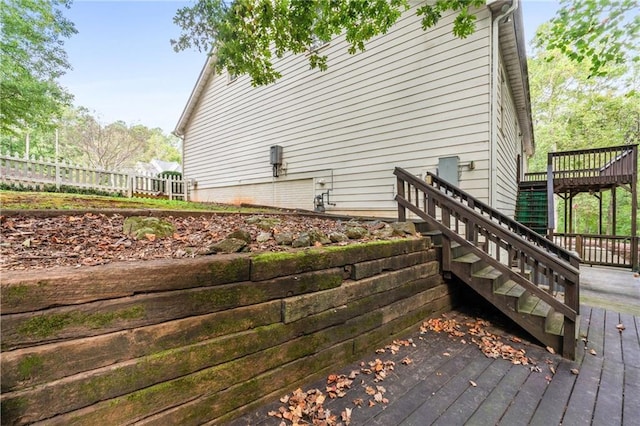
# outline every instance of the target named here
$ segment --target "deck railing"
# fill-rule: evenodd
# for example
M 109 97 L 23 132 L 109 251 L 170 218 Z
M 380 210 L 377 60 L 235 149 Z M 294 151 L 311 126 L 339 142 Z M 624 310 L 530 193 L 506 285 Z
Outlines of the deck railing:
M 424 181 L 400 168 L 396 168 L 398 215 L 400 222 L 407 219 L 407 209 L 443 233 L 443 268 L 447 268 L 451 261 L 450 241 L 463 245 L 498 270 L 505 276 L 519 284 L 527 291 L 545 301 L 556 311 L 564 315 L 564 336 L 566 347 L 573 347 L 579 308 L 579 257 L 564 249 L 463 191 L 430 173 Z M 562 289 L 563 300 L 553 294 Z
M 577 253 L 583 263 L 594 265 L 598 265 L 622 267 L 632 267 L 633 253 L 633 249 L 637 253 L 639 249 L 638 244 L 638 238 L 634 238 L 630 236 L 619 236 L 609 235 L 568 233 L 566 234 L 553 234 L 553 242 L 564 247 Z
M 565 179 L 585 185 L 611 182 L 630 183 L 636 168 L 634 161 L 638 145 L 624 145 L 620 146 L 548 153 L 548 164 L 551 168 L 555 185 L 561 185 Z M 524 181 L 529 182 L 545 181 L 548 179 L 547 172 L 525 173 Z
M 57 162 L 47 159 L 25 158 L 0 153 L 0 181 L 6 183 L 21 184 L 40 188 L 46 185 L 54 185 L 58 188 L 65 186 L 86 189 L 93 189 L 111 193 L 118 193 L 128 196 L 161 196 L 171 199 L 187 199 L 187 188 L 186 180 L 180 176 L 159 177 L 152 174 L 132 174 L 89 167 L 85 166 L 69 164 L 63 161 Z

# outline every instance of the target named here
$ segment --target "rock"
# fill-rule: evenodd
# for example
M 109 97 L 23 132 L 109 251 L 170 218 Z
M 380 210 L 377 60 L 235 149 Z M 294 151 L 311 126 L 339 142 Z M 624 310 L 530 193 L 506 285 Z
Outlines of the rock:
M 226 236 L 227 239 L 237 239 L 242 240 L 248 244 L 252 242 L 252 238 L 250 233 L 247 231 L 242 229 L 238 229 Z
M 235 238 L 228 238 L 208 247 L 211 253 L 235 253 L 240 251 L 246 247 L 247 243 L 243 240 Z
M 257 227 L 260 229 L 264 231 L 269 231 L 275 227 L 277 225 L 281 223 L 279 219 L 275 218 L 264 218 L 259 222 L 257 223 Z
M 272 234 L 269 232 L 262 232 L 257 236 L 256 241 L 259 243 L 263 243 L 268 241 L 272 238 Z
M 411 235 L 415 236 L 416 234 L 415 224 L 412 222 L 395 222 L 390 225 L 393 229 L 393 234 L 401 236 L 407 235 Z
M 341 232 L 331 232 L 333 233 L 329 234 L 329 238 L 331 242 L 336 243 L 347 241 L 348 239 L 347 235 Z
M 365 237 L 368 233 L 367 229 L 361 226 L 351 226 L 346 228 L 345 235 L 350 239 L 361 239 Z
M 388 224 L 382 222 L 382 223 L 378 225 L 377 224 L 375 229 L 371 232 L 375 237 L 380 238 L 387 238 L 391 237 L 394 233 L 394 229 Z
M 263 220 L 264 218 L 260 216 L 251 216 L 247 218 L 246 217 L 245 222 L 248 224 L 256 224 Z
M 322 244 L 328 244 L 331 242 L 329 238 L 322 232 L 316 229 L 314 229 L 308 232 L 308 233 L 310 240 L 310 242 L 312 245 L 318 242 Z
M 278 233 L 274 235 L 275 242 L 279 245 L 291 245 L 293 241 L 293 234 L 289 232 L 281 232 L 283 233 Z
M 311 244 L 311 239 L 309 234 L 307 233 L 302 233 L 297 237 L 299 238 L 294 239 L 292 243 L 292 247 L 297 248 L 305 247 L 309 247 Z
M 123 233 L 138 239 L 147 238 L 148 235 L 152 235 L 156 238 L 164 238 L 172 235 L 175 231 L 175 227 L 169 222 L 156 217 L 131 216 L 125 219 L 123 225 Z

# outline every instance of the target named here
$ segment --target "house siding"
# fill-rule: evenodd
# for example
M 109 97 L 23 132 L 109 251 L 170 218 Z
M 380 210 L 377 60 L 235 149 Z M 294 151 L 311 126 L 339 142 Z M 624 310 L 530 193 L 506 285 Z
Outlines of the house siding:
M 422 176 L 428 171 L 436 172 L 439 157 L 458 155 L 463 165 L 475 160 L 475 170 L 462 169 L 460 187 L 483 200 L 488 200 L 489 132 L 490 15 L 488 9 L 480 11 L 476 33 L 462 41 L 451 34 L 452 15 L 444 16 L 438 26 L 424 33 L 413 7 L 387 34 L 369 41 L 365 52 L 349 56 L 343 36 L 333 40 L 323 51 L 329 58 L 327 71 L 310 70 L 305 55 L 287 56 L 276 64 L 284 77 L 269 86 L 252 88 L 246 75 L 229 84 L 227 74 L 211 75 L 184 131 L 184 174 L 198 182 L 192 196 L 198 200 L 229 202 L 250 198 L 254 204 L 274 204 L 274 193 L 282 194 L 275 204 L 284 207 L 313 208 L 313 197 L 330 189 L 330 200 L 335 206 L 326 205 L 327 212 L 387 215 L 395 214 L 395 178 L 392 174 L 395 165 Z M 273 145 L 283 146 L 286 172 L 273 179 L 268 149 Z
M 511 217 L 515 216 L 515 211 L 518 187 L 517 166 L 518 155 L 522 156 L 522 138 L 514 101 L 506 76 L 506 71 L 503 66 L 502 56 L 499 63 L 500 77 L 498 88 L 498 126 L 496 139 L 498 144 L 497 157 L 496 201 L 495 206 L 501 212 Z

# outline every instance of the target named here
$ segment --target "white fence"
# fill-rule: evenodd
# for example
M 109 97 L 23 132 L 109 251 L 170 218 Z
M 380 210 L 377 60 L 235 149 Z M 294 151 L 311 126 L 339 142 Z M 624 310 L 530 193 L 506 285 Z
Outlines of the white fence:
M 183 177 L 177 176 L 158 177 L 154 175 L 133 174 L 90 168 L 85 166 L 73 165 L 46 159 L 24 158 L 14 155 L 0 154 L 0 181 L 7 183 L 30 185 L 36 187 L 41 187 L 45 185 L 55 185 L 58 190 L 63 186 L 99 190 L 112 193 L 120 193 L 129 197 L 136 196 L 147 196 L 183 200 L 188 200 L 188 183 Z

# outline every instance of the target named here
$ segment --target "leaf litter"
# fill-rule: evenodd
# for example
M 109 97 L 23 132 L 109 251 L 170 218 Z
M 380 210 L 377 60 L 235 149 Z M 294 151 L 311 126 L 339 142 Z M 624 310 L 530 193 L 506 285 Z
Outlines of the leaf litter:
M 145 238 L 137 239 L 123 233 L 124 216 L 116 213 L 86 213 L 82 214 L 63 214 L 46 217 L 28 216 L 10 216 L 0 215 L 0 270 L 21 270 L 48 269 L 58 267 L 85 267 L 117 262 L 140 261 L 156 259 L 187 258 L 211 254 L 210 246 L 222 241 L 231 233 L 239 229 L 246 230 L 252 237 L 246 249 L 251 252 L 280 251 L 291 250 L 288 246 L 279 245 L 276 241 L 274 235 L 287 232 L 296 237 L 305 232 L 315 230 L 325 235 L 344 231 L 347 222 L 326 218 L 291 214 L 275 215 L 214 214 L 187 216 L 164 216 L 175 228 L 173 235 L 163 238 L 151 233 L 146 234 Z M 274 225 L 269 230 L 271 237 L 267 240 L 258 242 L 258 235 L 264 232 L 259 221 L 252 221 L 251 218 L 266 219 Z M 363 238 L 337 244 L 341 245 L 378 238 L 368 235 Z M 373 223 L 366 222 L 359 225 L 370 229 L 374 227 Z M 141 211 L 140 216 L 149 214 Z
M 412 338 L 404 340 L 395 340 L 390 344 L 375 350 L 376 357 L 371 361 L 360 361 L 360 370 L 351 370 L 349 374 L 331 374 L 327 376 L 325 393 L 315 388 L 306 392 L 299 389 L 281 399 L 283 405 L 276 411 L 270 411 L 268 415 L 290 421 L 292 425 L 307 424 L 325 426 L 349 425 L 355 412 L 348 407 L 334 413 L 323 405 L 328 401 L 347 397 L 349 391 L 359 389 L 364 393 L 363 397 L 358 396 L 350 401 L 354 408 L 366 409 L 389 404 L 386 388 L 381 384 L 396 369 L 396 362 L 390 359 L 384 360 L 381 355 L 400 355 L 399 365 L 408 366 L 413 365 L 413 359 L 402 354 L 403 349 L 417 347 Z M 429 332 L 446 333 L 452 338 L 457 339 L 466 344 L 466 340 L 471 340 L 488 358 L 509 360 L 512 364 L 527 366 L 531 372 L 542 372 L 536 361 L 528 357 L 524 348 L 518 348 L 513 345 L 523 346 L 529 343 L 515 336 L 501 336 L 491 331 L 492 324 L 485 319 L 464 317 L 462 319 L 450 318 L 445 313 L 441 317 L 428 319 L 422 323 L 419 332 L 423 335 Z M 556 371 L 553 360 L 546 358 L 545 363 L 549 366 L 545 379 L 549 382 Z M 472 389 L 478 386 L 475 380 L 469 380 L 469 385 Z M 578 370 L 572 370 L 572 374 L 578 374 Z M 444 356 L 452 356 L 447 351 Z

